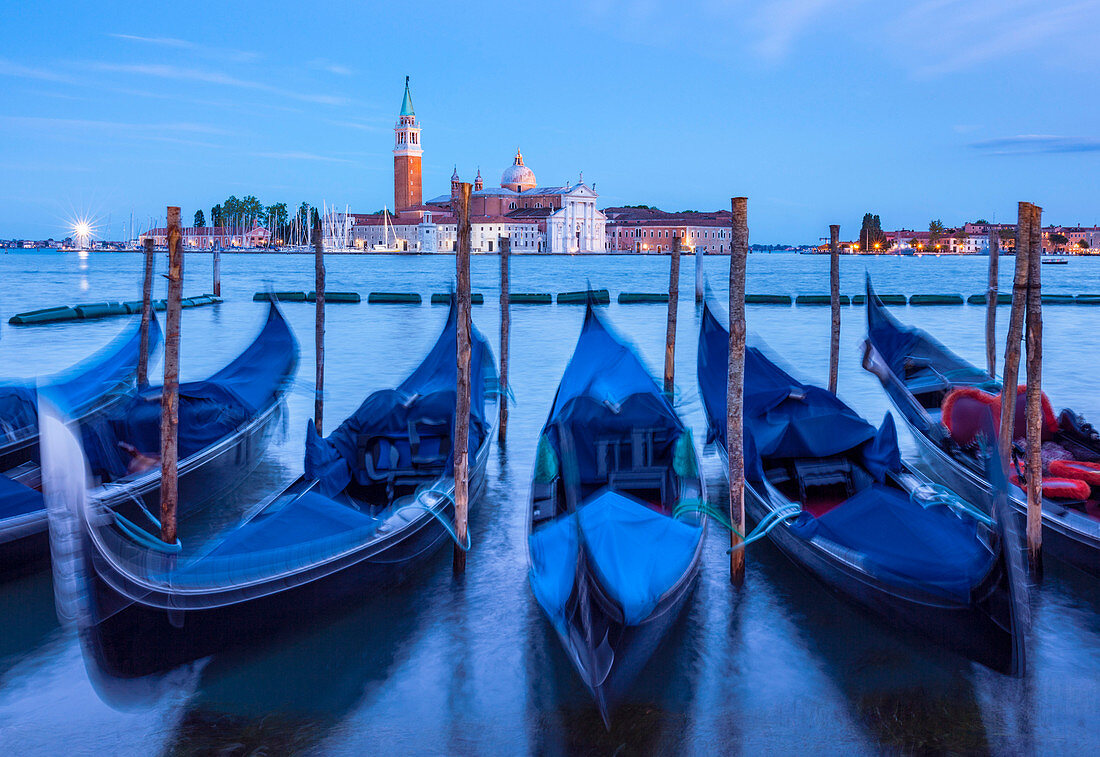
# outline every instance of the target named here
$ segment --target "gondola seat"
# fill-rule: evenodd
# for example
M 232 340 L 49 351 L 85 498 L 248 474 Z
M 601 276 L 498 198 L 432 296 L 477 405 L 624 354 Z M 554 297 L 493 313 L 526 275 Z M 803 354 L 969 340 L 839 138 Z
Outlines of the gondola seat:
M 1042 494 L 1044 498 L 1073 501 L 1082 501 L 1087 500 L 1090 494 L 1089 484 L 1084 481 L 1069 478 L 1049 477 L 1044 476 L 1042 482 Z M 1027 481 L 1016 473 L 1009 478 L 1012 484 L 1026 491 Z
M 960 386 L 947 393 L 941 407 L 941 420 L 948 429 L 953 440 L 961 446 L 969 446 L 986 425 L 991 416 L 994 431 L 999 431 L 1001 408 L 1001 395 L 993 394 L 971 386 Z M 1026 434 L 1026 385 L 1019 385 L 1017 394 L 1013 432 L 1013 439 L 1023 439 Z M 1059 431 L 1059 425 L 1048 397 L 1043 393 L 1041 397 L 1042 437 L 1045 442 L 1049 440 Z
M 1054 476 L 1082 481 L 1091 486 L 1100 486 L 1100 463 L 1071 460 L 1055 460 L 1050 462 L 1050 471 Z

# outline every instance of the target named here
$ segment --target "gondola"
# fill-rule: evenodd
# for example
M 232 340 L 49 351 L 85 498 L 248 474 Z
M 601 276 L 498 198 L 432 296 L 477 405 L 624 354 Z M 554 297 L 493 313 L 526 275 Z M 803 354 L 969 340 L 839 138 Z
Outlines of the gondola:
M 585 685 L 590 689 L 605 722 L 680 613 L 696 579 L 706 526 L 697 506 L 705 494 L 692 436 L 632 350 L 607 328 L 589 303 L 577 346 L 560 382 L 550 413 L 539 439 L 528 512 L 529 581 L 535 596 Z
M 973 429 L 979 419 L 989 416 L 999 425 L 1001 385 L 994 377 L 959 357 L 922 330 L 904 326 L 891 315 L 875 295 L 868 276 L 867 285 L 868 336 L 864 353 L 863 366 L 878 378 L 911 431 L 921 456 L 935 479 L 973 501 L 981 502 L 991 488 L 977 453 Z M 1047 398 L 1043 397 L 1043 449 L 1044 463 L 1042 517 L 1043 552 L 1094 575 L 1100 575 L 1100 439 L 1093 427 L 1071 410 L 1064 410 L 1056 417 Z M 1026 518 L 1026 471 L 1024 465 L 1024 393 L 1018 392 L 1014 427 L 1013 466 L 1009 502 L 1022 520 Z
M 746 349 L 744 376 L 745 506 L 749 520 L 776 524 L 767 535 L 781 551 L 832 591 L 903 629 L 917 632 L 952 650 L 1002 673 L 1020 675 L 1024 668 L 1023 634 L 1027 620 L 1026 587 L 1019 538 L 1011 516 L 991 519 L 943 487 L 937 487 L 901 459 L 893 419 L 888 413 L 880 429 L 874 428 L 829 391 L 797 381 L 768 358 L 757 346 Z M 698 348 L 698 378 L 708 424 L 721 456 L 726 459 L 726 404 L 729 334 L 707 305 L 704 309 Z
M 115 503 L 93 495 L 83 511 L 82 527 L 89 600 L 82 621 L 100 673 L 116 678 L 133 678 L 162 672 L 180 664 L 315 619 L 318 614 L 370 596 L 399 580 L 449 539 L 453 522 L 454 462 L 452 447 L 456 397 L 456 313 L 453 306 L 443 331 L 423 362 L 396 388 L 375 392 L 330 435 L 322 439 L 309 419 L 302 477 L 248 511 L 241 521 L 198 548 L 173 554 L 156 549 L 150 533 L 135 533 L 131 524 L 117 522 Z M 497 377 L 491 350 L 484 338 L 474 330 L 471 350 L 470 501 L 475 503 L 483 488 L 495 414 Z
M 39 393 L 79 422 L 89 422 L 124 403 L 133 396 L 140 348 L 140 324 L 135 318 L 135 323 L 93 356 L 57 375 L 35 382 L 17 380 L 0 382 L 0 576 L 5 576 L 45 562 L 48 558 L 46 510 L 41 494 L 38 417 L 38 399 Z M 160 334 L 155 318 L 149 328 L 149 352 L 155 351 Z

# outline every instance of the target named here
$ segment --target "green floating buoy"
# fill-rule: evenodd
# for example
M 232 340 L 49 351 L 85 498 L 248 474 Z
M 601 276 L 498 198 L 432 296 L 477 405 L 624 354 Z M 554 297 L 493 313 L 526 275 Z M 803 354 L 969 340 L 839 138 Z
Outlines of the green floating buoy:
M 619 304 L 665 303 L 669 301 L 669 295 L 664 293 L 650 293 L 628 292 L 623 292 L 618 295 L 617 300 Z
M 122 304 L 126 307 L 128 314 L 141 314 L 143 307 L 143 301 L 128 301 L 123 303 Z
M 1076 304 L 1083 305 L 1100 305 L 1100 295 L 1096 294 L 1079 294 L 1075 300 Z
M 880 295 L 876 295 L 884 305 L 898 305 L 903 306 L 907 304 L 908 299 L 905 295 L 897 294 L 882 294 Z
M 43 324 L 76 320 L 80 317 L 74 308 L 67 306 L 59 306 L 20 313 L 10 317 L 8 323 L 18 325 L 26 325 Z
M 101 303 L 96 303 L 78 304 L 73 307 L 80 319 L 92 319 L 112 316 L 129 314 L 129 312 L 124 304 L 120 302 L 105 302 Z
M 368 296 L 368 303 L 377 304 L 420 304 L 422 300 L 421 296 L 417 293 L 372 292 Z
M 306 301 L 307 296 L 304 291 L 287 291 L 265 292 L 256 292 L 253 297 L 253 301 L 262 302 L 269 302 L 273 297 L 280 302 L 302 302 Z
M 792 297 L 788 295 L 762 294 L 745 294 L 745 300 L 746 304 L 767 304 L 786 305 L 788 306 L 792 304 Z
M 450 304 L 452 295 L 449 293 L 433 293 L 430 298 L 431 304 Z M 483 293 L 471 293 L 471 304 L 484 304 L 484 297 Z
M 977 305 L 984 305 L 988 303 L 988 298 L 986 294 L 975 294 L 969 296 L 966 301 L 968 304 Z M 1012 295 L 1009 293 L 998 293 L 997 298 L 998 305 L 1010 305 L 1012 300 Z
M 586 304 L 590 296 L 594 304 L 609 304 L 610 300 L 610 292 L 606 289 L 558 293 L 557 298 L 557 304 Z
M 358 292 L 332 292 L 326 291 L 325 296 L 326 304 L 331 303 L 361 303 L 361 297 Z M 310 291 L 307 295 L 307 301 L 312 302 L 316 302 L 316 291 Z
M 554 301 L 551 293 L 509 293 L 510 304 L 550 304 Z
M 796 305 L 831 305 L 831 295 L 798 295 L 795 299 Z M 851 301 L 848 295 L 840 294 L 839 299 L 840 305 L 850 305 Z
M 909 305 L 962 305 L 964 301 L 961 295 L 955 294 L 920 294 L 916 295 L 912 295 L 909 300 Z
M 863 306 L 866 302 L 866 294 L 858 294 L 851 297 L 851 304 L 855 306 Z
M 1073 295 L 1059 294 L 1041 294 L 1041 300 L 1042 304 L 1075 304 L 1076 299 Z

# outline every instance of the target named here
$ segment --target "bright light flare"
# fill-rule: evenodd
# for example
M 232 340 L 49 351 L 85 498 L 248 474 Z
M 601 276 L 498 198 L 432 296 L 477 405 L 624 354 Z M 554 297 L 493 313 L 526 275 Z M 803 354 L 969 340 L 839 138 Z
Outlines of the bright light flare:
M 70 225 L 70 232 L 77 242 L 79 248 L 83 249 L 87 247 L 90 240 L 96 233 L 96 227 L 88 218 L 79 218 L 73 220 Z

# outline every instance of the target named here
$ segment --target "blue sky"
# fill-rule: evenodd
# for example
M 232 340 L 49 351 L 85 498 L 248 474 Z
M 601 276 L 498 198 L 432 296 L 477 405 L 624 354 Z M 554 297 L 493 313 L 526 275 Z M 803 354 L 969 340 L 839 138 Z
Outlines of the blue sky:
M 162 217 L 166 204 L 181 204 L 186 219 L 230 195 L 256 194 L 263 203 L 323 201 L 370 212 L 392 202 L 392 130 L 407 73 L 423 130 L 425 197 L 445 192 L 453 165 L 469 180 L 478 168 L 492 185 L 520 146 L 541 184 L 561 183 L 583 173 L 607 205 L 646 203 L 673 210 L 727 208 L 731 195 L 748 195 L 752 242 L 812 242 L 839 221 L 844 237 L 855 237 L 863 212 L 878 212 L 885 228 L 925 227 L 934 216 L 950 224 L 981 217 L 1014 220 L 1017 200 L 1035 201 L 1053 223 L 1100 223 L 1100 3 L 1023 0 L 778 0 L 647 0 L 560 2 L 331 4 L 187 3 L 166 11 L 155 4 L 56 2 L 25 3 L 5 20 L 0 72 L 0 238 L 63 236 L 70 217 L 89 213 L 120 237 L 124 218 Z

